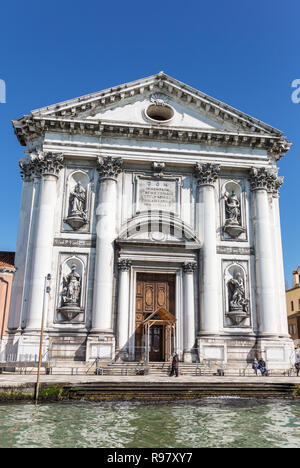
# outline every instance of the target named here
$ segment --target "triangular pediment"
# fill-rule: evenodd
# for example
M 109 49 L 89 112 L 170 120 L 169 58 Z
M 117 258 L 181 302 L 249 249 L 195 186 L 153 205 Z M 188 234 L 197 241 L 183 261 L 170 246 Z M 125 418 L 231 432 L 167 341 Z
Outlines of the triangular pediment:
M 49 132 L 100 137 L 107 136 L 115 138 L 133 138 L 147 140 L 163 140 L 171 142 L 186 142 L 200 144 L 252 147 L 267 150 L 272 159 L 278 160 L 288 151 L 292 144 L 287 141 L 280 131 L 161 72 L 159 74 L 70 100 L 36 110 L 18 120 L 13 121 L 14 129 L 20 143 L 24 146 Z M 164 113 L 163 119 L 152 118 L 157 112 Z M 166 118 L 169 113 L 173 114 Z
M 228 105 L 217 100 L 161 72 L 155 75 L 81 97 L 32 111 L 32 117 L 50 119 L 68 120 L 95 122 L 101 122 L 105 124 L 114 123 L 150 126 L 156 124 L 145 117 L 145 111 L 155 96 L 161 97 L 175 110 L 174 117 L 168 122 L 159 122 L 161 126 L 169 126 L 173 128 L 200 129 L 207 131 L 214 131 L 233 132 L 240 131 L 270 135 L 281 135 L 280 131 L 269 126 Z

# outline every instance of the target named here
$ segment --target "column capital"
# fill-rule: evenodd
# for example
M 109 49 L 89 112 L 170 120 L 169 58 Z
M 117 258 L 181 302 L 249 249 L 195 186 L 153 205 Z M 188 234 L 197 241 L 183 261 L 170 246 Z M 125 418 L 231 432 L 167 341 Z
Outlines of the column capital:
M 183 269 L 184 273 L 194 273 L 197 267 L 197 263 L 193 262 L 185 262 L 183 266 Z
M 129 259 L 119 259 L 118 264 L 118 269 L 121 271 L 129 271 L 131 267 L 132 263 L 133 262 Z
M 116 181 L 117 179 L 118 174 L 121 173 L 122 169 L 122 159 L 120 158 L 113 158 L 110 156 L 106 157 L 98 157 L 97 164 L 97 170 L 99 174 L 99 180 L 101 181 L 110 179 Z
M 214 185 L 218 177 L 220 170 L 220 165 L 218 164 L 207 163 L 205 164 L 196 163 L 194 167 L 194 175 L 198 182 L 198 186 L 205 185 L 209 185 L 214 187 Z
M 24 182 L 28 182 L 32 180 L 34 177 L 34 173 L 31 161 L 27 161 L 26 159 L 19 159 L 20 174 L 22 179 Z
M 60 171 L 63 167 L 63 157 L 62 153 L 56 153 L 46 152 L 48 153 L 41 152 L 36 153 L 31 153 L 29 159 L 20 159 L 19 164 L 21 171 L 21 177 L 27 181 L 34 178 L 34 177 L 38 177 L 50 175 L 58 177 Z
M 260 168 L 256 168 L 252 167 L 250 171 L 249 182 L 250 180 L 250 186 L 252 191 L 261 190 L 265 190 L 268 192 L 273 194 L 274 196 L 278 195 L 279 189 L 283 183 L 284 177 L 278 177 L 278 169 L 271 169 L 264 167 Z

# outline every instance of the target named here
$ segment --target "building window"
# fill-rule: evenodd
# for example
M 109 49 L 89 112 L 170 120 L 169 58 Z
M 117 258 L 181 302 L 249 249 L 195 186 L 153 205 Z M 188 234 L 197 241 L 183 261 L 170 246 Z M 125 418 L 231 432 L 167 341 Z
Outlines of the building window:
M 298 308 L 300 311 L 300 299 L 298 299 Z
M 294 311 L 294 303 L 295 302 L 291 301 L 291 311 Z

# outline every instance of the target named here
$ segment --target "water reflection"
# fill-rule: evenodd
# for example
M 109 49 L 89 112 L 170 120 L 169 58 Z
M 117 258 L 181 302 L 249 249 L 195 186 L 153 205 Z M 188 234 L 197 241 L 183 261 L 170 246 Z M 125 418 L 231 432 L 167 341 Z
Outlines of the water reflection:
M 96 404 L 84 402 L 80 403 L 45 404 L 36 408 L 30 404 L 0 405 L 0 447 L 109 447 L 113 448 L 154 447 L 160 448 L 209 447 L 300 447 L 300 403 L 276 401 L 266 403 L 261 401 L 236 399 L 207 399 L 191 403 L 178 403 L 163 405 L 150 405 L 127 403 L 110 403 Z

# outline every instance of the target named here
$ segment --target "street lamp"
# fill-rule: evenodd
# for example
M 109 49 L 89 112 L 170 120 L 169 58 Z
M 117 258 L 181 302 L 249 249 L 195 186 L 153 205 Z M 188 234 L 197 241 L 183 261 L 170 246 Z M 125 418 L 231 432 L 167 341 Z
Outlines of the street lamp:
M 40 341 L 39 356 L 38 369 L 36 386 L 35 397 L 35 404 L 37 405 L 38 401 L 40 382 L 40 374 L 42 359 L 43 338 L 44 332 L 44 322 L 45 312 L 46 294 L 49 294 L 51 291 L 51 287 L 50 289 L 49 283 L 51 280 L 51 274 L 49 274 L 45 277 L 44 286 L 43 308 L 42 312 L 41 331 Z

